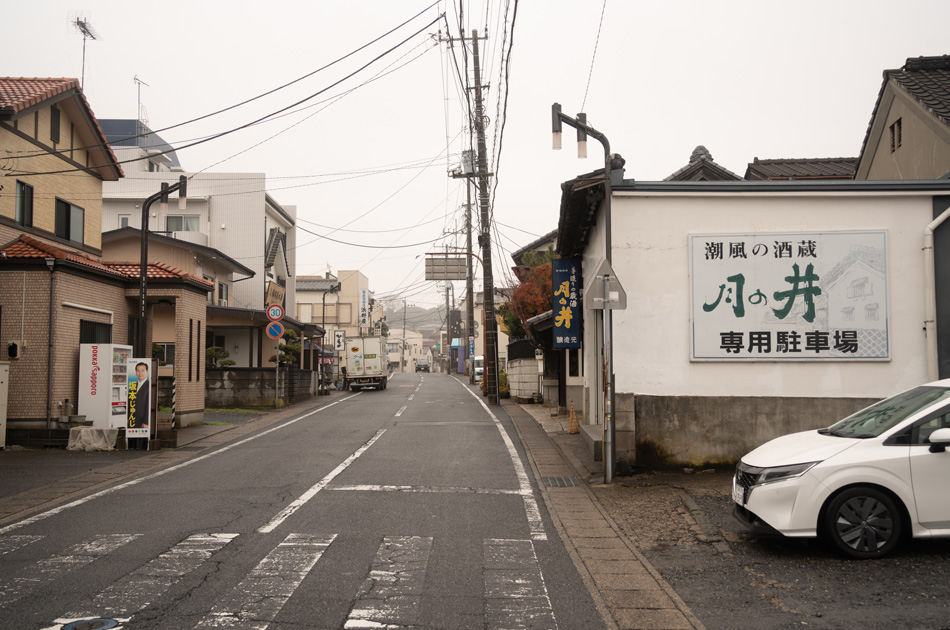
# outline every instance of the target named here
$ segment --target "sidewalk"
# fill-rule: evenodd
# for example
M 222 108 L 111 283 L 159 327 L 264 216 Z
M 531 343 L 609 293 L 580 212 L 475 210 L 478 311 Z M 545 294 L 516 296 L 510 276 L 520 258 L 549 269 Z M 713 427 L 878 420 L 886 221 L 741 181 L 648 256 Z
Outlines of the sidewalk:
M 590 484 L 603 482 L 603 467 L 587 452 L 580 434 L 566 434 L 568 418 L 564 416 L 552 417 L 549 409 L 538 405 L 524 405 L 502 398 L 502 405 L 512 420 L 530 457 L 545 503 L 561 538 L 605 619 L 612 621 L 612 627 L 622 630 L 703 630 L 704 626 L 657 571 L 636 548 L 603 508 L 590 488 Z

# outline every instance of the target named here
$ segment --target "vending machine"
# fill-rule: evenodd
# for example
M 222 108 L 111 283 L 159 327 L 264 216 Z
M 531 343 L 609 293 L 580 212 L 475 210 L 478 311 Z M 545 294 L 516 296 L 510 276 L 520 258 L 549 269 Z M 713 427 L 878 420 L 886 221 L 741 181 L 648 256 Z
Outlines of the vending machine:
M 129 361 L 132 357 L 132 347 L 118 344 L 80 344 L 79 389 L 79 413 L 86 416 L 87 421 L 93 421 L 93 426 L 105 428 L 126 428 L 128 399 L 128 369 Z

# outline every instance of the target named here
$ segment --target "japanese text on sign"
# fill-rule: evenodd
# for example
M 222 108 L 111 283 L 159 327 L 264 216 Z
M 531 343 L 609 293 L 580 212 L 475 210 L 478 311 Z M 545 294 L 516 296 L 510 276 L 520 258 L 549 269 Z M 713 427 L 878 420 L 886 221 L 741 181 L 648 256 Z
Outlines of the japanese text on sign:
M 692 360 L 889 360 L 886 246 L 885 231 L 815 233 L 690 235 L 691 327 Z
M 578 289 L 578 281 L 580 265 L 579 261 L 573 260 L 554 260 L 552 266 L 552 310 L 554 327 L 552 331 L 554 348 L 580 348 L 580 340 L 581 308 L 579 308 Z

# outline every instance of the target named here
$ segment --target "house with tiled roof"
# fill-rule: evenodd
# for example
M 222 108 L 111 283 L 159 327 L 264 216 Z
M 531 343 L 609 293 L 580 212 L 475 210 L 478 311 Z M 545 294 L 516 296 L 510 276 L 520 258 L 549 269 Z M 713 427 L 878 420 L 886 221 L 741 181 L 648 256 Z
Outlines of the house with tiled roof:
M 139 327 L 140 261 L 139 255 L 103 259 L 102 211 L 103 183 L 117 181 L 125 175 L 76 79 L 0 77 L 0 341 L 0 359 L 11 361 L 6 435 L 38 429 L 48 436 L 61 416 L 87 413 L 78 405 L 80 344 L 86 343 L 131 344 Z M 146 305 L 150 316 L 158 309 L 172 308 L 175 346 L 182 360 L 174 368 L 177 390 L 176 420 L 180 426 L 201 423 L 204 409 L 204 355 L 205 305 L 212 283 L 167 262 L 149 262 Z M 146 319 L 146 348 L 150 348 L 155 317 Z M 86 417 L 99 426 L 104 418 Z
M 748 164 L 744 177 L 745 180 L 759 181 L 804 180 L 818 180 L 837 179 L 846 180 L 853 179 L 858 158 L 815 158 L 793 159 L 760 159 L 756 156 L 752 163 Z
M 950 55 L 909 58 L 902 68 L 884 71 L 882 86 L 873 110 L 856 168 L 855 179 L 872 180 L 935 179 L 950 176 Z

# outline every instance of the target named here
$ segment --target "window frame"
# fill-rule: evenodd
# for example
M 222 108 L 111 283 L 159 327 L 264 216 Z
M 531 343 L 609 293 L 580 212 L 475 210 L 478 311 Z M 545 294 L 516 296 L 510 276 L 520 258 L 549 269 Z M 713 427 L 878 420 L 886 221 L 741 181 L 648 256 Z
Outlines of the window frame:
M 34 193 L 34 186 L 20 180 L 16 180 L 15 218 L 16 222 L 25 227 L 33 227 Z
M 55 200 L 54 211 L 54 234 L 63 239 L 78 243 L 84 243 L 85 219 L 85 209 L 69 202 L 63 199 L 57 197 Z M 79 227 L 80 237 L 76 238 L 74 232 L 77 226 Z M 64 209 L 65 215 L 61 220 L 61 209 Z M 77 224 L 76 218 L 80 219 Z

